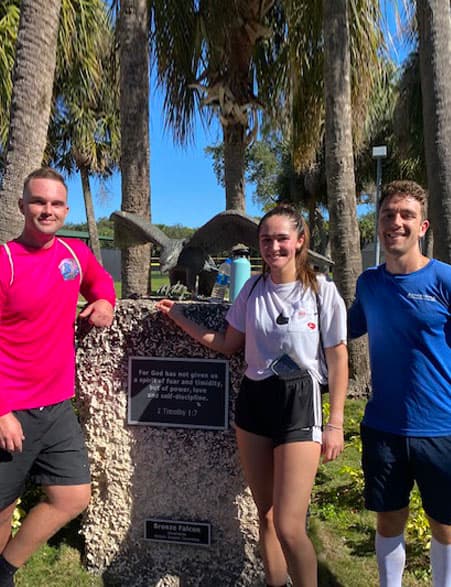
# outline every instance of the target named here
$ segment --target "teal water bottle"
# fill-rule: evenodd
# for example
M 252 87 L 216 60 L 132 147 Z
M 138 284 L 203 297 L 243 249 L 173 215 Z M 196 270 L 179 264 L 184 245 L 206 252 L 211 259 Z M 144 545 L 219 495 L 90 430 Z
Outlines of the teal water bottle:
M 235 300 L 244 284 L 251 276 L 251 266 L 249 258 L 249 248 L 246 246 L 241 244 L 233 247 L 232 252 L 233 257 L 232 260 L 230 290 L 230 301 L 232 302 Z

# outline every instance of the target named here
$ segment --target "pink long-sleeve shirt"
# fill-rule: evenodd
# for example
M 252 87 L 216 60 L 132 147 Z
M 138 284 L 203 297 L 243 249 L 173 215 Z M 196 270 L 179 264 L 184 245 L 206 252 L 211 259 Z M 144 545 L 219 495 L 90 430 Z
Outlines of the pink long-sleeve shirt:
M 111 277 L 99 264 L 90 250 L 83 242 L 73 239 L 58 239 L 47 249 L 32 249 L 14 241 L 0 247 L 0 416 L 15 410 L 29 409 L 54 404 L 72 397 L 75 389 L 75 355 L 74 334 L 77 304 L 79 292 L 90 302 L 100 299 L 108 300 L 114 307 L 115 299 L 114 285 Z

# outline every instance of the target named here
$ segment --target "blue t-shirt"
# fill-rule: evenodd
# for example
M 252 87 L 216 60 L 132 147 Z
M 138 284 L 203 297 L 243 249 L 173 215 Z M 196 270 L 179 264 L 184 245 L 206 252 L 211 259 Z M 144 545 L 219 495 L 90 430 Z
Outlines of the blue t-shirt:
M 373 428 L 405 436 L 439 436 L 451 434 L 451 266 L 432 259 L 426 266 L 415 272 L 407 274 L 390 274 L 383 265 L 366 270 L 358 279 L 355 300 L 349 312 L 349 334 L 352 339 L 368 332 L 372 377 L 372 395 L 366 407 L 363 423 Z

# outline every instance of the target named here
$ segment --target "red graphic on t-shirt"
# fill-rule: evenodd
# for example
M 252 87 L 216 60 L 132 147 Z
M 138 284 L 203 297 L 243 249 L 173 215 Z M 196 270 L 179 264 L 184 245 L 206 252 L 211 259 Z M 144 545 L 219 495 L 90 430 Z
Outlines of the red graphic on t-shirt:
M 310 323 L 307 323 L 307 325 L 310 329 L 314 330 L 316 328 L 316 324 L 312 322 L 308 322 Z

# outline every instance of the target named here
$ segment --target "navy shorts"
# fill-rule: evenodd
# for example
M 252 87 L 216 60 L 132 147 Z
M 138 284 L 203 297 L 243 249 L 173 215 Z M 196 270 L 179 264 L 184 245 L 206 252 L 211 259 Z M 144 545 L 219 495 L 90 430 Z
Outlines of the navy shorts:
M 429 517 L 441 524 L 451 525 L 451 436 L 433 437 L 425 437 L 401 436 L 381 431 L 362 425 L 361 429 L 362 447 L 362 464 L 365 480 L 365 508 L 378 512 L 398 511 L 409 505 L 411 491 L 415 481 L 418 486 L 422 500 L 424 510 Z
M 90 477 L 88 456 L 81 428 L 73 409 L 71 401 L 66 401 L 41 408 L 13 412 L 21 423 L 25 438 L 23 445 L 23 451 L 11 453 L 0 449 L 0 511 L 11 504 L 22 495 L 27 478 L 39 485 L 77 485 L 90 483 Z
M 321 396 L 319 386 L 313 380 L 307 373 L 305 377 L 284 381 L 275 375 L 257 382 L 244 376 L 236 402 L 235 417 L 235 422 L 238 427 L 246 431 L 272 439 L 274 446 L 297 441 L 312 441 L 321 442 Z

